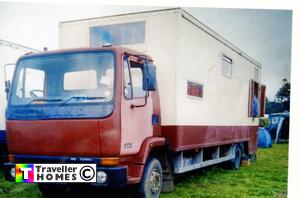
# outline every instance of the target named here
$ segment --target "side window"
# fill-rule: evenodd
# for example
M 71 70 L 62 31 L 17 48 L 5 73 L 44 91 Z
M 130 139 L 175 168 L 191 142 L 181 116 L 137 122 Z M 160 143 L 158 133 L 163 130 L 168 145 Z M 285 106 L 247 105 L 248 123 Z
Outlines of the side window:
M 128 63 L 128 60 L 126 59 L 124 59 L 124 80 L 123 78 L 124 84 L 124 97 L 127 99 L 132 99 L 133 96 L 132 91 L 131 80 L 130 71 Z
M 222 61 L 222 74 L 223 76 L 228 78 L 232 78 L 232 59 L 224 55 L 223 54 Z
M 23 86 L 24 74 L 24 70 L 23 67 L 20 71 L 19 78 L 17 83 L 17 87 L 16 94 L 19 98 L 22 98 L 24 93 L 23 92 Z
M 140 97 L 144 97 L 146 96 L 146 92 L 143 89 L 143 73 L 141 68 L 139 67 L 131 67 L 131 75 L 132 81 L 133 97 L 136 98 Z
M 253 80 L 250 81 L 249 93 L 248 110 L 248 116 L 251 117 L 259 117 L 260 115 L 260 89 L 259 83 Z
M 203 96 L 203 85 L 198 83 L 190 82 L 188 80 L 187 85 L 187 95 L 191 96 L 196 97 L 202 98 Z
M 125 58 L 124 61 L 124 97 L 127 99 L 137 98 L 144 97 L 146 96 L 147 92 L 143 90 L 143 73 L 142 69 L 143 65 L 139 63 L 132 61 L 127 61 Z
M 118 24 L 99 26 L 91 27 L 90 30 L 90 45 L 93 46 L 98 46 L 105 43 L 110 43 L 113 45 L 121 45 L 140 44 L 145 42 L 145 21 L 136 21 L 138 22 L 134 22 Z

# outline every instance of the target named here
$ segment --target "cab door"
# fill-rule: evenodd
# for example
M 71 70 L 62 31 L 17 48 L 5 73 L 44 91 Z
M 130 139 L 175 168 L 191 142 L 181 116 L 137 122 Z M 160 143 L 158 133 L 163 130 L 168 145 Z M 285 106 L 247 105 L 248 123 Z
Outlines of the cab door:
M 133 59 L 124 56 L 123 61 L 123 94 L 121 106 L 121 155 L 136 154 L 140 149 L 141 145 L 145 139 L 145 138 L 153 136 L 152 116 L 153 110 L 153 104 L 151 96 L 148 92 L 143 90 L 143 63 Z

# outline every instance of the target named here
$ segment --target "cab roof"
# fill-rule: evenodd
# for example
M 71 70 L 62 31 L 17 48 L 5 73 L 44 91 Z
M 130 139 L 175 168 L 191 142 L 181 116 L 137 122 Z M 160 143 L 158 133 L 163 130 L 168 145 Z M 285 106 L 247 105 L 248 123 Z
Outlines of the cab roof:
M 22 56 L 19 60 L 24 59 L 38 57 L 50 55 L 55 55 L 67 53 L 86 52 L 106 51 L 111 51 L 116 53 L 132 55 L 144 56 L 148 58 L 146 59 L 152 60 L 152 58 L 151 57 L 147 55 L 131 49 L 125 47 L 117 46 L 111 46 L 107 47 L 103 46 L 104 47 L 91 47 L 79 48 L 75 48 L 56 50 L 46 51 L 42 52 L 32 53 L 28 53 Z

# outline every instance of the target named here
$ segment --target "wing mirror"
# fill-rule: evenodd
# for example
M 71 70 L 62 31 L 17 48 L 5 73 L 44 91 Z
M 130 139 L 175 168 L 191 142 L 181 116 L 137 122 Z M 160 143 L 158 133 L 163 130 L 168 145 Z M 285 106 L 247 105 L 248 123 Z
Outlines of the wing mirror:
M 8 100 L 8 96 L 11 85 L 10 80 L 6 80 L 5 83 L 5 89 L 6 97 Z
M 155 65 L 147 59 L 147 57 L 143 56 L 136 56 L 144 60 L 144 64 L 142 68 L 143 74 L 143 90 L 146 91 L 145 98 L 145 103 L 141 105 L 139 105 L 131 104 L 131 108 L 141 107 L 145 107 L 147 104 L 147 99 L 149 94 L 148 91 L 156 91 L 156 85 L 157 87 L 156 78 L 156 69 Z
M 156 78 L 156 67 L 151 63 L 147 63 L 146 61 L 145 66 L 143 72 L 144 70 L 143 86 L 143 90 L 146 91 L 156 91 L 156 85 L 157 87 Z
M 11 82 L 12 81 L 8 80 L 7 74 L 7 70 L 8 66 L 15 66 L 15 64 L 13 63 L 8 63 L 10 64 L 5 64 L 4 67 L 4 76 L 5 82 L 4 80 L 5 84 L 5 88 L 6 98 L 8 99 L 9 92 L 11 87 Z

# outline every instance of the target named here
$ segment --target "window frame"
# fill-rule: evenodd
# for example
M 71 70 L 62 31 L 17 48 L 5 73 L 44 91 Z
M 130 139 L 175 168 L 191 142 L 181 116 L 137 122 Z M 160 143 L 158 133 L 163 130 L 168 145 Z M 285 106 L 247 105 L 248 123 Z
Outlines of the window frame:
M 204 85 L 205 84 L 201 83 L 194 81 L 190 80 L 186 80 L 186 96 L 189 98 L 201 100 L 204 98 Z M 189 84 L 193 84 L 197 86 L 199 86 L 200 89 L 201 87 L 201 96 L 191 95 L 189 93 Z
M 222 54 L 221 63 L 221 75 L 226 78 L 231 79 L 232 79 L 233 73 L 233 59 L 230 57 L 224 54 Z M 230 76 L 226 75 L 225 74 L 223 71 L 224 66 L 224 62 L 227 62 L 225 63 L 230 64 Z
M 122 23 L 110 24 L 103 25 L 93 26 L 89 28 L 89 45 L 92 46 L 97 46 L 102 45 L 108 42 L 109 43 L 110 43 L 113 45 L 138 45 L 145 44 L 146 42 L 146 21 L 144 20 L 140 20 L 138 21 L 126 22 Z M 127 26 L 133 26 L 136 25 L 141 25 L 141 27 L 137 27 L 136 30 L 142 30 L 142 38 L 138 41 L 134 41 L 134 42 L 127 40 L 124 43 L 124 40 L 119 40 L 119 42 L 116 42 L 113 38 L 115 33 L 118 29 L 119 26 L 119 28 L 123 26 L 123 28 Z M 109 33 L 110 39 L 111 37 L 110 41 L 98 42 L 97 41 L 97 36 L 95 36 L 95 32 L 101 28 L 103 29 L 107 28 Z M 130 29 L 134 28 L 132 27 L 128 28 Z M 119 35 L 121 37 L 125 35 Z
M 38 54 L 30 55 L 23 57 L 22 57 L 17 61 L 15 69 L 13 75 L 13 79 L 15 79 L 20 76 L 19 75 L 22 68 L 26 69 L 22 62 L 25 61 L 32 59 L 38 59 L 46 57 L 51 57 L 63 55 L 76 54 L 81 54 L 106 53 L 111 54 L 114 62 L 113 66 L 114 72 L 113 71 L 114 77 L 113 96 L 111 100 L 109 101 L 101 102 L 79 103 L 69 103 L 65 105 L 66 107 L 71 106 L 81 106 L 102 105 L 108 105 L 113 104 L 117 101 L 115 101 L 116 97 L 117 79 L 117 55 L 115 51 L 111 50 L 99 50 L 95 49 L 97 50 L 70 51 L 66 52 L 61 52 L 50 54 Z M 26 106 L 29 104 L 19 104 L 15 102 L 16 93 L 13 93 L 16 91 L 16 87 L 17 85 L 16 80 L 12 80 L 11 90 L 13 90 L 9 92 L 8 101 L 8 107 L 11 108 L 23 108 L 21 107 Z M 42 103 L 37 106 L 40 107 L 38 108 L 43 107 L 55 106 L 57 104 L 51 103 L 46 103 L 44 104 Z M 49 83 L 48 80 L 48 75 L 45 75 L 45 86 Z M 59 85 L 59 89 L 63 91 L 63 84 Z M 29 105 L 34 107 L 35 108 L 36 108 L 34 103 Z M 23 78 L 23 81 L 27 80 Z
M 134 97 L 133 96 L 132 80 L 131 74 L 131 70 L 129 60 L 129 58 L 124 56 L 123 59 L 123 63 L 122 61 L 123 67 L 123 77 L 122 75 L 123 79 L 123 97 L 127 100 L 133 100 Z M 125 67 L 125 61 L 126 61 L 129 73 L 130 88 L 131 96 L 132 97 L 126 97 L 124 90 L 125 88 L 125 71 L 124 73 Z
M 147 97 L 148 99 L 149 95 L 149 91 L 146 91 L 142 90 L 146 93 L 145 94 L 144 96 L 135 97 L 134 95 L 132 79 L 131 68 L 131 63 L 130 63 L 131 61 L 139 64 L 141 64 L 136 61 L 132 59 L 128 56 L 129 57 L 124 56 L 123 59 L 126 59 L 126 61 L 128 65 L 130 80 L 130 84 L 132 97 L 130 98 L 126 98 L 124 92 L 124 87 L 125 89 L 124 84 L 125 86 L 124 81 L 125 77 L 124 76 L 124 61 L 122 62 L 123 66 L 123 77 L 122 75 L 123 81 L 123 96 L 126 100 L 130 100 L 143 98 Z M 143 84 L 144 72 L 143 67 L 137 67 L 135 68 L 140 68 L 142 72 L 142 82 Z M 143 85 L 142 88 L 143 90 Z
M 265 113 L 265 101 L 266 95 L 265 97 L 266 86 L 257 81 L 253 79 L 250 79 L 249 84 L 248 109 L 248 117 L 256 118 L 263 117 Z M 253 107 L 252 108 L 252 103 L 254 96 L 255 94 L 257 97 L 258 107 L 258 114 L 256 115 L 252 115 Z M 256 86 L 257 88 L 257 95 L 255 93 Z

